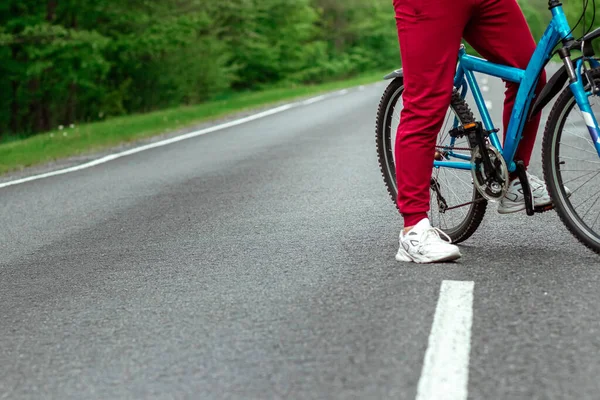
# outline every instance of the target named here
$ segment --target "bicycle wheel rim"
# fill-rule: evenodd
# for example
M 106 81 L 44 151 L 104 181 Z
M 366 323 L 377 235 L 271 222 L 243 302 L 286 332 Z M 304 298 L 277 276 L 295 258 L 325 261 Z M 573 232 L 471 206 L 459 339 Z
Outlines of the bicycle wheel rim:
M 559 115 L 558 122 L 555 127 L 551 150 L 553 190 L 553 199 L 573 225 L 589 240 L 596 246 L 600 246 L 600 193 L 600 158 L 596 153 L 581 111 L 573 113 L 579 108 L 572 95 Z M 571 123 L 571 129 L 581 128 L 579 134 L 566 128 L 570 115 L 575 113 L 574 118 L 579 124 Z M 598 97 L 594 96 L 596 101 L 597 113 L 600 114 L 600 105 Z M 564 186 L 568 186 L 572 194 L 568 196 Z M 596 183 L 595 189 L 591 184 Z M 561 168 L 564 164 L 565 168 Z

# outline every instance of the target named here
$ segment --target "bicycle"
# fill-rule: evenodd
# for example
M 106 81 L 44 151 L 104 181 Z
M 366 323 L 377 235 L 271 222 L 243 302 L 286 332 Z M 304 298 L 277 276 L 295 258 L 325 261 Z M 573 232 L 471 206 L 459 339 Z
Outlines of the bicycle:
M 515 172 L 520 179 L 524 192 L 527 216 L 555 209 L 563 223 L 576 238 L 593 251 L 600 253 L 600 210 L 590 213 L 596 205 L 600 206 L 600 190 L 581 190 L 584 185 L 593 181 L 600 175 L 600 126 L 594 112 L 590 100 L 600 100 L 600 65 L 591 42 L 600 37 L 600 28 L 585 34 L 581 39 L 574 39 L 560 0 L 549 0 L 548 5 L 552 18 L 525 70 L 492 63 L 479 57 L 468 55 L 463 44 L 459 49 L 452 99 L 445 121 L 438 137 L 430 186 L 430 206 L 429 216 L 431 223 L 448 234 L 455 244 L 467 239 L 476 231 L 483 219 L 489 201 L 499 201 L 508 189 L 509 173 Z M 524 163 L 513 160 L 526 118 L 539 112 L 558 94 L 557 99 L 546 122 L 542 147 L 542 163 L 544 176 L 553 204 L 544 208 L 534 208 Z M 376 142 L 379 165 L 389 193 L 395 204 L 397 195 L 393 140 L 395 118 L 397 105 L 404 90 L 402 68 L 386 75 L 385 80 L 391 80 L 381 98 L 377 114 L 376 129 Z M 482 93 L 475 77 L 475 72 L 515 82 L 520 85 L 503 146 L 491 118 Z M 540 74 L 556 52 L 564 64 L 552 77 L 537 98 L 533 99 Z M 465 99 L 470 88 L 482 121 L 477 121 Z M 568 121 L 573 128 L 584 127 L 588 135 L 581 136 L 564 128 Z M 581 51 L 581 56 L 571 59 L 572 50 Z M 460 176 L 460 172 L 470 172 L 470 176 Z M 582 172 L 575 177 L 570 176 L 570 172 Z M 585 214 L 576 210 L 584 205 Z M 572 190 L 565 189 L 565 185 L 574 185 Z M 586 169 L 580 165 L 585 162 L 589 163 Z M 578 158 L 585 155 L 593 160 Z M 585 222 L 588 215 L 593 223 Z M 568 119 L 574 114 L 574 120 Z

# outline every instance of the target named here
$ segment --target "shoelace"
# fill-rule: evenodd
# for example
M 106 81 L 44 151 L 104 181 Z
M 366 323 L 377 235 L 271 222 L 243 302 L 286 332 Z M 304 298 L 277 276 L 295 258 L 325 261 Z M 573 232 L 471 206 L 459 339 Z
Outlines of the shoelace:
M 443 240 L 441 236 L 443 236 L 448 239 L 447 242 L 451 244 L 451 238 L 444 232 L 438 228 L 436 227 L 432 227 L 423 231 L 420 236 L 419 241 L 418 251 L 420 251 L 422 248 L 426 239 L 431 235 L 433 235 L 439 239 L 439 240 Z
M 545 187 L 545 182 L 539 178 L 533 175 L 528 173 L 527 176 L 530 182 L 534 182 L 540 185 Z

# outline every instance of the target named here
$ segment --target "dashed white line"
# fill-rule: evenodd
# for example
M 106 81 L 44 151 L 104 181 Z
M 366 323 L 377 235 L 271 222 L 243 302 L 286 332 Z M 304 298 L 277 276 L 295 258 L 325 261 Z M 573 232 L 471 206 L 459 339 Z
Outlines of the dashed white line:
M 443 281 L 436 309 L 421 376 L 418 386 L 417 400 L 466 400 L 468 395 L 468 378 L 472 320 L 472 310 L 474 282 Z
M 222 130 L 280 113 L 298 106 L 312 104 L 334 96 L 340 96 L 351 92 L 347 89 L 345 89 L 328 94 L 318 96 L 306 100 L 290 103 L 243 118 L 185 134 L 168 139 L 145 145 L 121 152 L 108 155 L 90 162 L 67 168 L 27 177 L 2 183 L 0 183 L 0 189 L 10 186 L 78 171 L 99 165 L 120 158 L 151 149 L 164 146 L 210 133 Z
M 490 91 L 490 87 L 486 85 L 483 85 L 481 89 L 482 89 L 483 92 L 488 92 Z
M 493 109 L 493 105 L 492 101 L 489 100 L 485 100 L 485 103 L 486 107 L 488 110 L 492 110 Z

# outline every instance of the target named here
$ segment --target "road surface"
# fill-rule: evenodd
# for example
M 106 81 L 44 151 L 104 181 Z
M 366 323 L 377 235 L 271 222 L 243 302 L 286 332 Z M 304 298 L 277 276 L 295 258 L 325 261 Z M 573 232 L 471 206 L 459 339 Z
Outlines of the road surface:
M 466 367 L 468 399 L 597 399 L 600 391 L 600 258 L 584 248 L 567 232 L 554 212 L 528 217 L 523 213 L 499 216 L 491 204 L 483 225 L 462 247 L 463 257 L 458 263 L 424 266 L 397 263 L 394 259 L 401 222 L 386 191 L 378 169 L 374 139 L 375 111 L 384 86 L 380 84 L 348 91 L 226 129 L 134 154 L 76 172 L 1 188 L 0 228 L 0 399 L 232 398 L 355 398 L 416 399 L 442 282 L 473 282 L 470 326 Z M 500 122 L 503 83 L 491 79 L 488 84 L 493 118 Z M 532 170 L 541 177 L 539 142 Z

